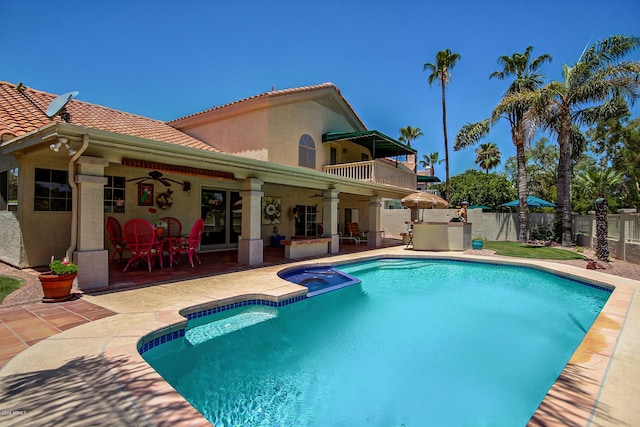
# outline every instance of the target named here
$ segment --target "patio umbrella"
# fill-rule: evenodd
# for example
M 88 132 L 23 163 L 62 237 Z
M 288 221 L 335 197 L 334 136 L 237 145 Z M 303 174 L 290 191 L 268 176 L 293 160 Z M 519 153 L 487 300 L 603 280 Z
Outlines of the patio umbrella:
M 449 207 L 449 203 L 442 198 L 433 194 L 425 192 L 417 192 L 409 195 L 401 199 L 401 205 L 408 208 L 427 209 L 445 209 Z
M 534 196 L 529 195 L 531 196 L 527 196 L 527 206 L 534 207 L 555 207 L 557 206 L 553 203 Z M 517 199 L 501 205 L 500 206 L 514 207 L 519 205 L 519 200 Z
M 476 209 L 489 210 L 492 208 L 484 205 L 472 205 L 467 208 L 469 209 Z

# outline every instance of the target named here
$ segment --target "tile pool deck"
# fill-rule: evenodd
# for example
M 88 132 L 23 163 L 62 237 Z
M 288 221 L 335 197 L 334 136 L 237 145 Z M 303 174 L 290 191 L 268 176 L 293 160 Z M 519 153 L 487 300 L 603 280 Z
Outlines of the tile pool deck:
M 41 341 L 23 351 L 6 364 L 0 372 L 0 426 L 40 425 L 86 426 L 91 425 L 131 426 L 136 425 L 211 425 L 138 356 L 136 345 L 141 337 L 184 320 L 177 310 L 194 306 L 206 306 L 215 300 L 234 301 L 244 299 L 243 295 L 262 296 L 272 299 L 281 299 L 300 294 L 300 287 L 277 278 L 277 271 L 295 264 L 287 264 L 237 272 L 97 295 L 84 295 L 83 299 L 117 314 L 68 329 Z M 561 426 L 640 425 L 640 412 L 637 407 L 640 396 L 640 312 L 640 302 L 634 292 L 640 288 L 640 282 L 581 268 L 534 260 L 517 261 L 612 285 L 616 288 L 597 320 L 528 425 Z M 303 262 L 301 264 L 334 262 L 383 255 L 448 257 L 511 263 L 513 259 L 475 256 L 457 253 L 415 252 L 400 246 Z

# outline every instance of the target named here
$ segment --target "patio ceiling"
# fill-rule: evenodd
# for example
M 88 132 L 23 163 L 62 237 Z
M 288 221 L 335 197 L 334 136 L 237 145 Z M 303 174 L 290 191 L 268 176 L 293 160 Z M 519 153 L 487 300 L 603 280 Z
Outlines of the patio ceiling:
M 323 135 L 322 138 L 323 142 L 327 142 L 347 140 L 351 141 L 368 149 L 372 154 L 373 159 L 388 157 L 395 157 L 405 155 L 417 154 L 417 150 L 407 146 L 390 137 L 375 130 L 352 132 L 330 132 Z

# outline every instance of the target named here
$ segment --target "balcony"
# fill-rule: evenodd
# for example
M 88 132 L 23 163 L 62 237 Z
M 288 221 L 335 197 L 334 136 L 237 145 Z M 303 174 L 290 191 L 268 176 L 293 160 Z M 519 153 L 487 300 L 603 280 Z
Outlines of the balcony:
M 379 184 L 384 184 L 414 190 L 416 189 L 416 174 L 401 168 L 396 168 L 395 165 L 387 161 L 379 160 L 372 160 L 350 163 L 324 166 L 323 171 L 328 174 L 351 179 Z

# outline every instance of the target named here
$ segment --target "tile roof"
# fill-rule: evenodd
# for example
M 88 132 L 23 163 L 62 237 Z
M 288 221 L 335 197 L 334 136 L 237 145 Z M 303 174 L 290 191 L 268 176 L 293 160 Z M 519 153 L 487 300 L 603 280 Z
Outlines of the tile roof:
M 170 126 L 164 122 L 94 104 L 73 99 L 67 105 L 66 109 L 71 117 L 70 124 L 126 135 L 210 151 L 219 152 L 221 151 Z M 29 99 L 45 111 L 50 102 L 55 99 L 56 95 L 24 87 L 24 94 L 18 91 L 15 84 L 0 81 L 0 142 L 7 141 L 33 131 L 54 121 L 63 121 L 59 116 L 50 119 L 31 103 Z
M 220 106 L 216 106 L 206 110 L 169 121 L 168 123 L 171 124 L 187 118 L 193 117 L 213 111 L 221 110 L 225 108 L 261 98 L 270 98 L 287 95 L 298 94 L 307 92 L 311 92 L 323 89 L 330 88 L 334 89 L 339 96 L 350 111 L 362 126 L 364 130 L 366 127 L 360 118 L 352 107 L 348 102 L 341 94 L 340 90 L 332 82 L 326 82 L 321 84 L 305 86 L 294 88 L 283 89 L 266 92 L 229 103 Z

